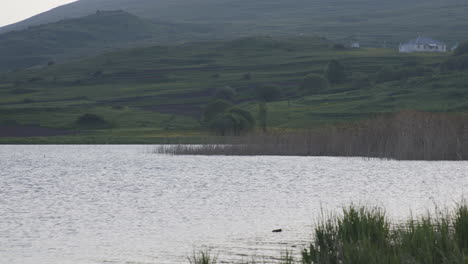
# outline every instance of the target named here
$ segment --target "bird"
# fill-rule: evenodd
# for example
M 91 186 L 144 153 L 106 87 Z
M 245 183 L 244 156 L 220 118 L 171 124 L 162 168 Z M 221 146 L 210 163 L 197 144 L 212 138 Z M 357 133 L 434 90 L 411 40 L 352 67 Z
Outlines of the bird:
M 282 229 L 276 229 L 271 232 L 275 233 L 279 233 L 282 232 Z

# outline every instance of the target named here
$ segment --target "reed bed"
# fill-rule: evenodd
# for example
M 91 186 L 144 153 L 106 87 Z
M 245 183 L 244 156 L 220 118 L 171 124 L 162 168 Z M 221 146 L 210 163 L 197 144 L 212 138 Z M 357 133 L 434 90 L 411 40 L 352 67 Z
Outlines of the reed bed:
M 345 126 L 336 126 L 319 129 L 315 131 L 254 133 L 242 136 L 224 137 L 220 144 L 210 144 L 199 146 L 184 145 L 160 147 L 156 149 L 157 153 L 177 155 L 271 155 L 294 156 L 345 156 L 383 158 L 401 160 L 468 160 L 468 115 L 462 115 L 420 112 L 416 111 L 404 111 L 394 114 L 381 116 L 368 120 Z
M 292 253 L 283 254 L 278 264 L 446 264 L 468 264 L 468 207 L 462 203 L 454 211 L 438 212 L 434 215 L 428 215 L 416 219 L 412 218 L 403 224 L 392 224 L 386 216 L 385 211 L 379 208 L 374 208 L 351 206 L 344 209 L 341 216 L 329 217 L 321 221 L 315 229 L 315 234 L 309 247 L 302 250 L 300 256 L 295 258 Z

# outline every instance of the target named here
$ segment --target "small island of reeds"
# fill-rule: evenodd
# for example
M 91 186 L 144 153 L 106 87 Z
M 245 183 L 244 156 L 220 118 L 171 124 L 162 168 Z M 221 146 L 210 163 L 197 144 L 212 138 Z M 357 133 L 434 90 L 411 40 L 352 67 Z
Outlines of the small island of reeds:
M 178 155 L 270 155 L 293 156 L 322 156 L 365 157 L 404 160 L 468 160 L 468 116 L 459 114 L 432 113 L 413 111 L 404 111 L 398 113 L 379 116 L 375 118 L 341 126 L 336 125 L 308 131 L 278 131 L 260 132 L 237 136 L 226 136 L 214 144 L 208 144 L 195 146 L 189 145 L 161 146 L 156 148 L 155 153 Z

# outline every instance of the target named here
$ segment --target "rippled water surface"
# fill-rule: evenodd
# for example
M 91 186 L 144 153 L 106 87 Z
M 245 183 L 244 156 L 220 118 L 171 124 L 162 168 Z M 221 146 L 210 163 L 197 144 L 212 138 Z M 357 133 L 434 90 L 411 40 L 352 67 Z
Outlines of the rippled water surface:
M 166 156 L 151 153 L 152 146 L 0 146 L 0 263 L 18 264 L 159 263 L 187 263 L 186 258 L 195 249 L 211 247 L 225 260 L 250 260 L 250 256 L 277 256 L 286 249 L 299 250 L 310 238 L 313 226 L 322 210 L 334 211 L 351 202 L 384 206 L 393 219 L 404 219 L 412 214 L 423 213 L 437 204 L 450 206 L 461 200 L 468 190 L 468 162 L 406 162 L 324 157 L 236 157 Z M 283 233 L 271 233 L 275 228 L 283 228 Z

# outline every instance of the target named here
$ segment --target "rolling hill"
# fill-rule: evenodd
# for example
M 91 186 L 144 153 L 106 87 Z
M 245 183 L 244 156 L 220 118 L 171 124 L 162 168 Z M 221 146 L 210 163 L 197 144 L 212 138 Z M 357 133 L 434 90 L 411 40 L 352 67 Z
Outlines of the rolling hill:
M 0 71 L 4 70 L 42 65 L 82 56 L 89 56 L 114 49 L 154 44 L 171 43 L 187 38 L 196 39 L 199 31 L 196 27 L 180 25 L 158 21 L 158 22 L 140 18 L 125 11 L 99 11 L 90 15 L 78 18 L 67 19 L 52 23 L 30 27 L 19 31 L 12 31 L 0 35 Z
M 54 9 L 16 24 L 1 28 L 0 32 L 23 29 L 29 26 L 53 22 L 66 18 L 77 17 L 91 14 L 99 10 L 112 10 L 121 9 L 141 17 L 149 19 L 156 19 L 176 23 L 190 23 L 194 25 L 212 25 L 212 33 L 217 36 L 238 37 L 249 35 L 268 34 L 314 34 L 326 37 L 330 39 L 339 39 L 353 35 L 357 36 L 364 44 L 373 46 L 394 45 L 413 37 L 418 34 L 430 36 L 451 43 L 463 40 L 468 26 L 468 2 L 461 0 L 421 0 L 409 1 L 397 0 L 393 1 L 379 0 L 223 0 L 174 0 L 170 1 L 162 0 L 79 0 L 79 1 Z

